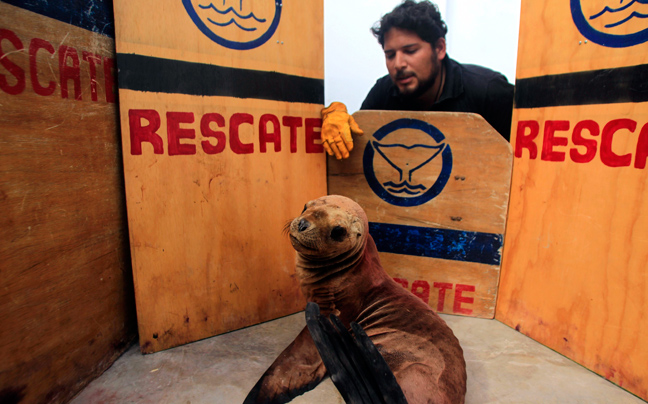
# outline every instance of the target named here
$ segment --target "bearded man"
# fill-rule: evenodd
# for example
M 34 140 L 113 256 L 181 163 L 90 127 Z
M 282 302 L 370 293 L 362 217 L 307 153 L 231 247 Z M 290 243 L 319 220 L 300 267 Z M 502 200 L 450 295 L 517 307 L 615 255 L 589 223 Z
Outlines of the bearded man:
M 508 141 L 510 137 L 514 87 L 502 74 L 481 66 L 460 63 L 448 57 L 445 38 L 447 28 L 436 5 L 428 1 L 405 0 L 382 18 L 371 30 L 383 48 L 388 74 L 378 80 L 365 98 L 360 109 L 365 110 L 431 111 L 466 112 L 479 114 Z M 348 115 L 344 104 L 335 102 L 322 111 L 323 122 L 322 133 L 325 148 L 330 155 L 335 155 L 338 159 L 348 157 L 348 153 L 353 147 L 351 134 L 363 133 Z

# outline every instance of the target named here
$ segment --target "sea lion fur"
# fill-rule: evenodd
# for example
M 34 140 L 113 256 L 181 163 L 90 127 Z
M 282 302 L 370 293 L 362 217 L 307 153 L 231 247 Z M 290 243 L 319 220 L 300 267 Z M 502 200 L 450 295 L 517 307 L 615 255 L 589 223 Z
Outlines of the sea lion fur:
M 348 329 L 351 321 L 358 323 L 365 331 L 389 365 L 409 404 L 425 403 L 462 404 L 466 393 L 466 374 L 462 348 L 450 328 L 429 306 L 394 281 L 382 268 L 374 241 L 368 232 L 368 220 L 362 208 L 351 199 L 334 194 L 308 202 L 300 216 L 291 221 L 287 228 L 291 242 L 297 253 L 296 271 L 306 300 L 317 303 L 323 315 L 336 314 Z M 306 326 L 293 342 L 282 352 L 249 393 L 244 403 L 285 403 L 316 386 L 326 376 L 326 370 Z

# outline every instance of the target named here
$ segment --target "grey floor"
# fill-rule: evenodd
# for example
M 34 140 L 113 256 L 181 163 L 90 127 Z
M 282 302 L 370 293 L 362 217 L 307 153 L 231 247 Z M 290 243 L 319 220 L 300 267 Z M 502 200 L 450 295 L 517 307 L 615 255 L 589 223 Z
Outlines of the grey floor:
M 134 345 L 101 376 L 84 389 L 71 403 L 76 404 L 140 403 L 172 404 L 241 403 L 249 390 L 274 359 L 292 340 L 305 324 L 304 313 L 290 316 L 252 327 L 149 355 L 141 355 L 138 346 Z M 486 403 L 585 403 L 589 404 L 606 403 L 622 404 L 639 403 L 643 401 L 570 360 L 495 320 L 490 320 L 442 315 L 462 344 L 467 365 L 468 379 L 467 404 Z M 315 389 L 293 400 L 294 404 L 345 403 L 329 378 Z

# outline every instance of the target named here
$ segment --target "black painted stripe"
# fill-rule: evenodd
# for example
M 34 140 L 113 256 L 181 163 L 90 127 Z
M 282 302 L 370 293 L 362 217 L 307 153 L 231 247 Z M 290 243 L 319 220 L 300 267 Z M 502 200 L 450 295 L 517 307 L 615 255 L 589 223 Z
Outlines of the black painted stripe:
M 515 101 L 516 108 L 536 108 L 575 105 L 630 103 L 648 102 L 648 65 L 639 65 L 611 69 L 607 69 L 520 79 L 516 80 Z
M 324 104 L 324 80 L 265 71 L 242 69 L 152 57 L 134 54 L 126 54 L 118 53 L 117 58 L 119 88 L 139 91 L 204 96 L 220 96 L 318 104 Z
M 44 0 L 1 0 L 5 3 L 72 25 L 106 36 L 114 38 L 114 27 L 113 4 L 113 0 L 52 0 L 48 1 Z
M 369 222 L 369 231 L 376 244 L 379 252 L 384 252 L 407 255 L 471 262 L 492 265 L 499 265 L 501 261 L 501 249 L 503 241 L 503 236 L 499 234 L 461 231 L 455 230 Z

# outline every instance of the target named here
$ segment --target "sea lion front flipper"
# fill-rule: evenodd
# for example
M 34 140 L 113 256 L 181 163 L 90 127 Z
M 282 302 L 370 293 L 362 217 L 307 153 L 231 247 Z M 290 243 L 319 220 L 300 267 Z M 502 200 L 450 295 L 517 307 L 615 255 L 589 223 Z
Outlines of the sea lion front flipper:
M 315 302 L 308 302 L 306 309 L 307 326 L 333 382 L 347 403 L 360 404 L 407 404 L 404 394 L 385 360 L 360 325 L 352 321 L 353 335 L 348 331 L 340 319 L 332 313 L 328 319 L 320 314 L 319 307 Z
M 283 404 L 312 389 L 319 384 L 326 374 L 326 369 L 323 363 L 308 329 L 306 326 L 296 338 L 277 358 L 261 377 L 248 394 L 243 404 Z

